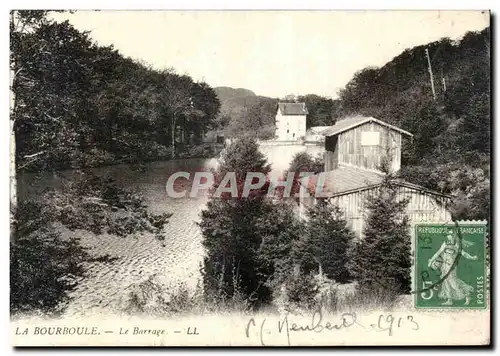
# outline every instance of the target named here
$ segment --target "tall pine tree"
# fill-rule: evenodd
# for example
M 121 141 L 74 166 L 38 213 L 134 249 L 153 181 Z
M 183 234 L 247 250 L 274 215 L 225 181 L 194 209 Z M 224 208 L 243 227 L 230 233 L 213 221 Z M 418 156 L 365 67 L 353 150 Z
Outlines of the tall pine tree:
M 342 211 L 337 207 L 320 200 L 317 204 L 308 211 L 307 215 L 306 232 L 294 246 L 292 250 L 292 255 L 294 259 L 300 266 L 302 271 L 306 274 L 313 272 L 317 272 L 320 264 L 323 272 L 330 278 L 340 283 L 345 283 L 349 281 L 350 275 L 347 269 L 347 265 L 348 259 L 347 252 L 354 239 L 354 234 L 348 227 Z
M 264 256 L 270 248 L 263 248 L 289 226 L 291 220 L 289 214 L 279 214 L 278 207 L 267 196 L 267 182 L 262 188 L 251 191 L 247 197 L 242 196 L 245 178 L 248 172 L 268 173 L 270 169 L 255 140 L 245 137 L 235 141 L 227 148 L 217 172 L 213 189 L 216 190 L 222 183 L 223 176 L 235 172 L 238 196 L 233 196 L 225 192 L 218 198 L 216 193 L 207 204 L 207 209 L 202 212 L 201 227 L 206 254 L 204 261 L 204 290 L 207 297 L 228 300 L 234 297 L 236 293 L 241 293 L 246 300 L 257 304 L 271 300 L 271 292 L 267 285 L 275 264 Z
M 404 199 L 399 199 L 397 187 L 394 183 L 392 177 L 388 174 L 384 179 L 377 194 L 368 198 L 366 203 L 367 215 L 366 224 L 364 228 L 364 237 L 355 244 L 350 252 L 350 259 L 349 268 L 352 275 L 359 283 L 361 289 L 368 291 L 374 290 L 391 291 L 400 294 L 410 293 L 411 283 L 410 269 L 411 265 L 410 255 L 411 249 L 410 227 L 406 211 L 408 200 Z

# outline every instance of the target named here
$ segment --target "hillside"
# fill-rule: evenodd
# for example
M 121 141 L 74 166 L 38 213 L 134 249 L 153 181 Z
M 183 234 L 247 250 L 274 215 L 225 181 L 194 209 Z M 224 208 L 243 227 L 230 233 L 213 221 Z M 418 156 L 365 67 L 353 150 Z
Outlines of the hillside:
M 380 68 L 366 68 L 358 72 L 340 93 L 343 115 L 361 114 L 373 116 L 400 127 L 414 134 L 413 142 L 407 144 L 403 152 L 404 168 L 401 174 L 410 181 L 456 196 L 454 210 L 456 218 L 483 219 L 489 217 L 490 129 L 490 32 L 487 28 L 480 32 L 469 32 L 459 41 L 452 41 L 447 38 L 428 44 L 408 49 Z M 436 97 L 433 97 L 425 49 L 429 51 L 434 78 Z
M 218 87 L 214 89 L 220 101 L 221 105 L 220 112 L 218 118 L 218 129 L 223 131 L 230 136 L 255 135 L 261 139 L 269 139 L 274 137 L 275 129 L 275 118 L 278 102 L 278 98 L 274 98 L 257 95 L 252 91 L 245 89 L 234 89 L 226 87 Z M 334 124 L 337 117 L 341 116 L 341 108 L 340 101 L 322 97 L 314 94 L 308 94 L 295 98 L 301 102 L 305 102 L 308 108 L 309 112 L 307 119 L 307 126 L 318 126 Z
M 229 136 L 240 136 L 251 133 L 262 139 L 271 138 L 275 133 L 274 120 L 276 111 L 277 99 L 262 96 L 258 96 L 251 90 L 240 88 L 235 89 L 228 87 L 216 87 L 215 90 L 221 104 L 220 111 L 217 120 L 217 129 L 222 131 Z
M 226 87 L 220 86 L 222 87 L 215 87 L 214 89 L 218 97 L 221 102 L 227 100 L 235 98 L 247 97 L 256 96 L 256 94 L 252 91 L 247 89 L 241 88 L 236 88 Z

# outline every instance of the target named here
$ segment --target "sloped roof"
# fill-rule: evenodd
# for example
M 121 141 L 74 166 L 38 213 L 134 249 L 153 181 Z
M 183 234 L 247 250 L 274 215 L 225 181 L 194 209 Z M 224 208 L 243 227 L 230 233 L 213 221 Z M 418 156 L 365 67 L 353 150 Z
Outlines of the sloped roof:
M 283 115 L 307 115 L 308 113 L 307 107 L 306 107 L 305 103 L 279 103 L 279 109 Z
M 374 188 L 383 182 L 384 174 L 351 166 L 339 166 L 337 169 L 308 177 L 310 179 L 304 178 L 299 181 L 303 186 L 307 181 L 307 188 L 314 194 L 319 183 L 324 187 L 320 191 L 321 197 L 332 197 L 347 194 L 356 191 Z M 425 192 L 432 194 L 450 198 L 448 195 L 433 191 L 421 186 L 409 183 L 401 179 L 394 179 L 393 182 L 398 185 Z
M 307 183 L 307 187 L 314 193 L 318 184 L 322 184 L 321 194 L 329 197 L 337 194 L 370 186 L 380 184 L 383 179 L 383 174 L 350 166 L 340 166 L 336 169 L 331 171 L 320 173 L 310 177 Z M 305 183 L 307 179 L 302 179 L 301 184 Z
M 333 136 L 341 133 L 361 125 L 370 122 L 375 122 L 379 124 L 409 136 L 413 136 L 412 134 L 395 126 L 389 124 L 375 118 L 371 117 L 356 116 L 354 117 L 350 117 L 337 121 L 335 125 L 334 125 L 322 132 L 323 135 L 328 136 Z

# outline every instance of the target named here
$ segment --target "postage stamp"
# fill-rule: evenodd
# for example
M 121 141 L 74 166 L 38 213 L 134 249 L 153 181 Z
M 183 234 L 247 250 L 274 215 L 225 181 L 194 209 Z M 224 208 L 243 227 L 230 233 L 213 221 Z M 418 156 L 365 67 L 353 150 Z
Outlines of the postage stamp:
M 487 304 L 486 246 L 486 223 L 470 224 L 466 223 L 452 224 L 424 224 L 416 225 L 415 301 L 415 307 L 420 308 L 486 308 Z

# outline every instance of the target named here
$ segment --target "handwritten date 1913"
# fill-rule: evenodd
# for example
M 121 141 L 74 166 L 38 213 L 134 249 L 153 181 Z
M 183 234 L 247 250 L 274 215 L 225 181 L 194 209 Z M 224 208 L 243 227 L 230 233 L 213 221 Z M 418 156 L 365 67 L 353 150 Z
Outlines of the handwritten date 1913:
M 407 324 L 411 324 L 411 328 L 415 331 L 419 330 L 419 325 L 414 319 L 412 315 L 409 315 L 405 317 L 399 317 L 395 318 L 391 313 L 387 315 L 380 315 L 378 318 L 377 324 L 371 324 L 371 327 L 378 331 L 387 331 L 389 334 L 389 336 L 392 336 L 394 328 L 401 328 Z
M 358 315 L 354 312 L 341 314 L 340 319 L 335 322 L 324 321 L 321 309 L 317 309 L 312 315 L 310 322 L 303 325 L 289 321 L 289 317 L 286 316 L 278 321 L 277 324 L 265 318 L 258 322 L 252 317 L 245 326 L 245 334 L 248 339 L 255 335 L 259 338 L 262 346 L 266 345 L 265 340 L 268 336 L 275 340 L 272 335 L 284 334 L 288 345 L 291 346 L 291 334 L 294 332 L 313 332 L 318 333 L 332 331 L 338 331 L 342 329 L 348 329 L 352 327 L 359 327 L 366 329 L 358 320 Z M 406 328 L 410 327 L 413 331 L 419 330 L 419 326 L 411 314 L 404 317 L 395 317 L 391 314 L 380 314 L 376 324 L 369 324 L 374 331 L 386 331 L 391 337 L 395 328 Z

